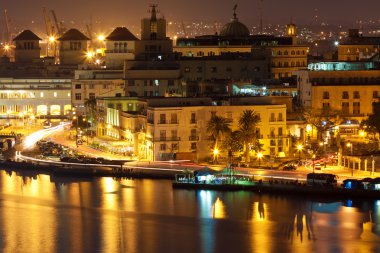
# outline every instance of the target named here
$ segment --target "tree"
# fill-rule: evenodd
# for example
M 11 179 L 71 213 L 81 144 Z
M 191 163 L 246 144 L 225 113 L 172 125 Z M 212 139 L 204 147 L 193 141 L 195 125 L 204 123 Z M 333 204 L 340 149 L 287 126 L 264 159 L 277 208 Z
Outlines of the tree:
M 333 128 L 341 123 L 341 119 L 339 116 L 339 111 L 333 110 L 329 108 L 324 108 L 326 109 L 314 109 L 306 110 L 302 113 L 307 123 L 311 125 L 316 128 L 317 132 L 317 140 L 319 141 L 323 139 L 323 134 L 327 131 L 332 130 Z
M 363 121 L 363 125 L 367 126 L 366 127 L 366 131 L 375 135 L 376 133 L 380 134 L 380 102 L 375 102 L 372 104 L 373 108 L 373 113 L 370 115 L 369 115 L 368 119 Z
M 220 116 L 214 115 L 212 115 L 211 119 L 208 121 L 207 126 L 206 132 L 210 134 L 210 138 L 213 140 L 214 157 L 214 161 L 216 161 L 216 156 L 215 151 L 219 151 L 219 141 L 221 141 L 222 137 L 227 134 L 231 132 L 230 125 L 230 121 L 226 118 Z
M 96 121 L 97 117 L 96 118 L 97 113 L 96 108 L 96 99 L 94 98 L 90 98 L 85 100 L 84 105 L 86 109 L 86 113 L 88 117 L 88 121 L 91 122 L 90 125 L 91 126 L 93 126 Z
M 250 146 L 254 146 L 253 147 L 257 145 L 256 133 L 256 129 L 257 125 L 260 121 L 260 118 L 258 114 L 252 110 L 245 110 L 239 119 L 239 138 L 242 142 L 244 147 L 245 153 L 245 161 L 248 162 L 250 161 L 249 156 L 250 148 L 251 150 Z

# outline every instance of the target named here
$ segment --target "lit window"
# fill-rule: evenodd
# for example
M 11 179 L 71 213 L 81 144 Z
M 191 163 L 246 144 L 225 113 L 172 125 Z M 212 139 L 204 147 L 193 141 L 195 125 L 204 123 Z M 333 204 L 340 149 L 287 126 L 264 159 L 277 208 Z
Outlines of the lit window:
M 44 93 L 42 92 L 40 92 L 40 97 L 43 98 L 44 97 Z
M 57 97 L 57 92 L 54 92 L 54 97 Z

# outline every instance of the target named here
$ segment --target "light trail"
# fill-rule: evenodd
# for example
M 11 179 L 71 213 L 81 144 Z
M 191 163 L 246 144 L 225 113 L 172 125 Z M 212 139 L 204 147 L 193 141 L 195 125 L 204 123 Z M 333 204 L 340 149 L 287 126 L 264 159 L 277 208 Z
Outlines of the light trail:
M 38 141 L 54 133 L 55 132 L 62 130 L 64 127 L 69 126 L 72 124 L 70 123 L 64 123 L 56 126 L 45 129 L 42 129 L 35 132 L 27 136 L 24 141 L 23 146 L 24 149 L 29 149 L 33 147 Z

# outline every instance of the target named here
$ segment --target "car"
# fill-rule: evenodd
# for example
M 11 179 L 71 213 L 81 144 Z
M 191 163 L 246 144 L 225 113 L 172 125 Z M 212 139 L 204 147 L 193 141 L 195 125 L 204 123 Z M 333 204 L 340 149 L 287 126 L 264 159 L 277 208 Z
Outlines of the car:
M 317 170 L 321 170 L 321 164 L 319 163 L 315 163 L 314 165 L 314 169 Z
M 285 171 L 291 171 L 296 170 L 297 167 L 295 165 L 291 164 L 288 164 L 284 166 L 283 169 Z

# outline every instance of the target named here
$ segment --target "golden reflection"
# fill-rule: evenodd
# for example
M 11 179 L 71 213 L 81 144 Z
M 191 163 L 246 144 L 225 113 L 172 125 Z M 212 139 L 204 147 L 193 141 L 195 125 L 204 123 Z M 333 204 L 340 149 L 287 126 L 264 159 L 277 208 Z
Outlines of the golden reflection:
M 273 239 L 271 235 L 272 227 L 267 217 L 267 204 L 262 201 L 254 202 L 252 208 L 252 215 L 251 236 L 253 237 L 251 241 L 252 245 L 251 246 L 251 251 L 253 252 L 260 248 L 260 252 L 271 252 L 271 246 L 273 242 Z
M 226 218 L 225 206 L 222 201 L 221 201 L 219 197 L 218 197 L 215 202 L 213 206 L 213 218 L 220 219 Z
M 263 221 L 267 219 L 266 217 L 267 209 L 267 205 L 261 201 L 259 202 L 254 202 L 253 205 L 253 215 L 252 219 L 255 221 Z
M 114 210 L 118 210 L 117 201 L 118 196 L 119 192 L 119 183 L 112 178 L 108 177 L 101 178 L 101 182 L 103 189 L 104 194 L 103 195 L 104 200 L 103 201 L 104 208 Z

